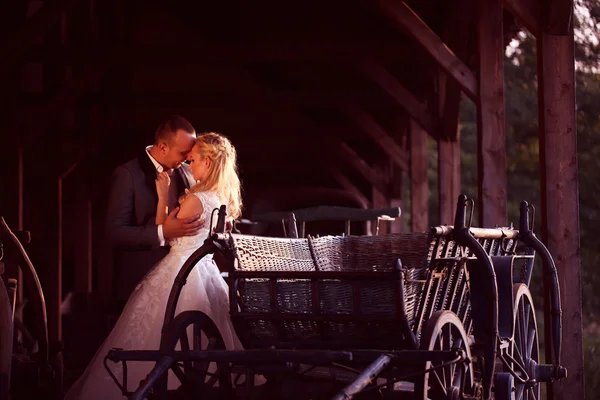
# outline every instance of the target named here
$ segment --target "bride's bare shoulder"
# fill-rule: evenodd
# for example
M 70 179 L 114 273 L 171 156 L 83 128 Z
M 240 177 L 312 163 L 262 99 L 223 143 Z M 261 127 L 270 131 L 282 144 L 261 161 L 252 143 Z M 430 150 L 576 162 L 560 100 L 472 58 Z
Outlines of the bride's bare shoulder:
M 202 215 L 203 211 L 203 206 L 202 202 L 198 196 L 191 194 L 186 196 L 180 207 L 180 210 L 178 214 L 178 218 L 185 218 L 198 215 Z

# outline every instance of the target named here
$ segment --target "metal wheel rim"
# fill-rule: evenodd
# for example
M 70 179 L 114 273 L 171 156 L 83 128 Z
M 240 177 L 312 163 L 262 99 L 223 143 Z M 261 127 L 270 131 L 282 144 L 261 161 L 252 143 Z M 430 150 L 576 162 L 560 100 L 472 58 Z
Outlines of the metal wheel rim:
M 161 351 L 175 350 L 178 344 L 183 352 L 198 349 L 207 350 L 226 350 L 224 342 L 218 329 L 212 320 L 205 314 L 199 311 L 184 311 L 175 317 L 163 333 L 160 347 Z M 171 369 L 183 385 L 178 390 L 190 392 L 197 396 L 200 392 L 209 390 L 218 384 L 220 390 L 227 390 L 232 387 L 230 365 L 223 362 L 188 361 L 183 363 L 183 368 L 174 365 Z M 167 389 L 166 373 L 164 378 L 158 381 L 156 385 L 159 393 L 165 393 Z M 207 372 L 212 365 L 218 377 L 208 376 Z M 182 372 L 186 379 L 182 382 L 180 376 Z M 202 340 L 202 332 L 205 336 L 206 342 Z M 191 340 L 188 336 L 191 330 L 192 335 Z M 186 383 L 191 386 L 186 388 Z
M 456 363 L 424 374 L 415 382 L 415 399 L 445 399 L 450 397 L 455 389 L 471 391 L 474 384 L 474 374 L 470 365 L 461 365 Z M 472 359 L 467 334 L 459 318 L 452 311 L 436 311 L 427 322 L 421 338 L 420 350 L 449 350 L 453 348 L 460 348 L 464 350 L 468 359 Z M 424 370 L 434 367 L 431 361 L 426 361 Z
M 540 361 L 539 356 L 539 341 L 537 331 L 537 324 L 533 300 L 527 286 L 523 284 L 516 284 L 513 286 L 514 312 L 514 325 L 513 340 L 511 344 L 511 356 L 527 371 L 534 371 L 532 367 Z M 536 400 L 540 398 L 540 385 L 538 384 L 531 386 L 519 382 L 515 379 L 515 400 Z M 519 368 L 513 368 L 518 372 Z

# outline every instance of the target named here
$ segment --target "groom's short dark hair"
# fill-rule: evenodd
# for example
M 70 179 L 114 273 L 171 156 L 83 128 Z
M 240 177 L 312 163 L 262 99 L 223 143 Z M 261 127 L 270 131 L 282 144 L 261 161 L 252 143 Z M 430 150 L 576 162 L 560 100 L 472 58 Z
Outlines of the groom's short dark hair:
M 182 130 L 188 133 L 194 133 L 195 131 L 191 123 L 182 117 L 178 115 L 172 115 L 158 127 L 155 133 L 155 144 L 157 144 L 161 141 L 170 142 L 174 138 L 177 131 Z

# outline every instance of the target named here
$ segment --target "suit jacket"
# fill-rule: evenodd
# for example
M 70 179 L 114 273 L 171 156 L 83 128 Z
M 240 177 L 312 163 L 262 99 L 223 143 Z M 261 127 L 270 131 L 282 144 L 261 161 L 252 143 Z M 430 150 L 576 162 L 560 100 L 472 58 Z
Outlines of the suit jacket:
M 107 206 L 106 225 L 109 242 L 112 244 L 114 257 L 115 294 L 118 301 L 122 303 L 126 300 L 146 273 L 161 259 L 168 253 L 169 247 L 159 245 L 158 227 L 155 222 L 158 199 L 156 192 L 155 180 L 157 175 L 156 168 L 145 151 L 136 158 L 117 167 L 113 173 Z M 173 172 L 171 184 L 176 184 L 179 193 L 183 193 L 186 188 L 190 188 L 194 181 L 190 168 L 186 163 Z

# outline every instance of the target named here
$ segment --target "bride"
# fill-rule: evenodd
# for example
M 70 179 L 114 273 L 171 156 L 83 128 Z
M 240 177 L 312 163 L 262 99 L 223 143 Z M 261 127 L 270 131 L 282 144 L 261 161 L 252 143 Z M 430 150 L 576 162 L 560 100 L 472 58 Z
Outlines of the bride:
M 197 235 L 177 238 L 171 241 L 170 253 L 151 269 L 132 294 L 115 326 L 82 375 L 69 391 L 64 399 L 106 400 L 123 397 L 121 392 L 104 367 L 104 358 L 111 348 L 120 348 L 127 350 L 159 350 L 162 323 L 170 289 L 179 270 L 187 259 L 205 241 L 211 229 L 210 224 L 212 210 L 226 203 L 228 216 L 235 218 L 239 216 L 242 204 L 241 199 L 240 181 L 237 172 L 235 149 L 227 138 L 217 133 L 206 133 L 199 136 L 190 154 L 190 167 L 197 182 L 184 197 L 177 218 L 184 218 L 199 215 L 204 224 Z M 229 319 L 228 288 L 210 254 L 200 260 L 188 278 L 178 302 L 176 314 L 188 310 L 198 310 L 207 314 L 218 327 L 227 349 L 243 349 Z M 156 224 L 162 224 L 166 218 L 169 182 L 168 174 L 164 172 L 157 177 L 156 184 L 159 200 L 157 208 Z M 156 363 L 147 362 L 127 362 L 127 373 L 128 391 L 134 390 Z M 123 383 L 123 371 L 120 363 L 116 364 L 109 361 L 108 365 L 119 380 Z

